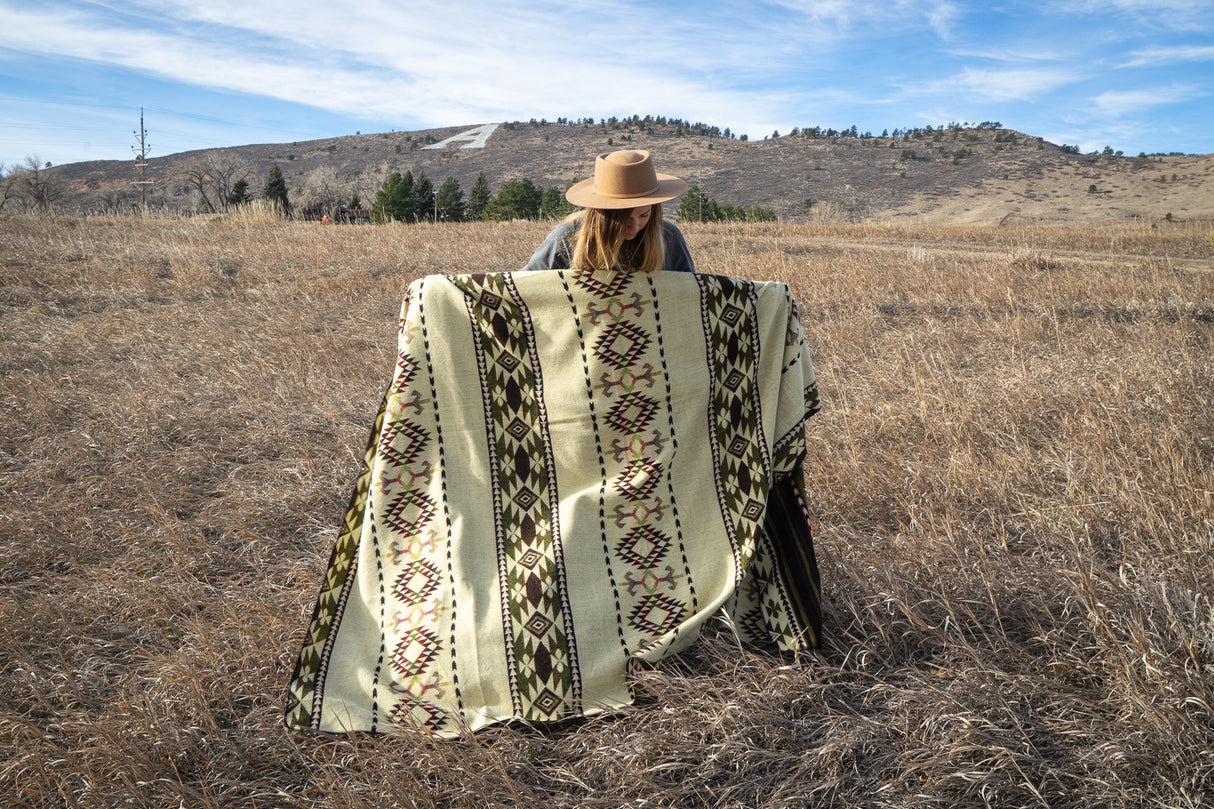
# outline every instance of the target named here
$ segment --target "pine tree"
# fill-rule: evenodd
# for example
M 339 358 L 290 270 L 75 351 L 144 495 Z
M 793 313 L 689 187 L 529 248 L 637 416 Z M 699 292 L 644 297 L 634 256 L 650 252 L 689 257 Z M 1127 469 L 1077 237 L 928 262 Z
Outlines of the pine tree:
M 263 195 L 272 205 L 286 216 L 290 216 L 291 208 L 288 196 L 288 190 L 281 170 L 277 164 L 273 164 L 269 170 L 266 183 L 263 190 Z
M 703 206 L 705 200 L 698 185 L 691 185 L 683 197 L 677 211 L 677 217 L 680 222 L 700 222 L 705 221 Z
M 497 194 L 485 208 L 482 215 L 486 220 L 507 221 L 517 219 L 535 219 L 539 217 L 543 191 L 534 185 L 529 178 L 510 179 L 502 185 Z
M 381 224 L 396 220 L 393 209 L 393 199 L 399 186 L 402 182 L 402 178 L 399 172 L 391 172 L 377 192 L 371 208 L 372 221 Z
M 563 218 L 573 211 L 575 206 L 568 202 L 563 191 L 558 187 L 552 187 L 544 190 L 539 212 L 541 218 L 556 219 Z
M 239 179 L 233 185 L 227 199 L 229 206 L 236 207 L 246 204 L 252 199 L 248 189 L 248 182 L 244 179 Z
M 438 192 L 435 199 L 435 208 L 438 220 L 452 222 L 463 221 L 465 213 L 465 204 L 463 198 L 463 193 L 457 181 L 450 176 L 445 179 Z
M 392 219 L 409 223 L 417 222 L 417 198 L 415 181 L 411 171 L 407 170 L 401 178 L 401 182 L 395 187 L 391 202 Z
M 424 172 L 420 172 L 416 183 L 414 187 L 416 220 L 420 222 L 433 221 L 435 213 L 435 195 L 432 183 L 426 176 Z
M 469 193 L 465 214 L 466 219 L 472 221 L 483 219 L 485 209 L 491 201 L 491 193 L 483 172 L 479 172 Z

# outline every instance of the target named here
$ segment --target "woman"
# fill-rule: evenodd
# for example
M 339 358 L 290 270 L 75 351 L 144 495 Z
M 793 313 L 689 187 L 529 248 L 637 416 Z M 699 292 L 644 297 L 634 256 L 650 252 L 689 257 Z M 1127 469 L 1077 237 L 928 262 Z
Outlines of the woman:
M 662 204 L 687 192 L 688 184 L 677 177 L 656 173 L 649 151 L 624 150 L 597 156 L 594 177 L 575 184 L 565 194 L 569 202 L 582 208 L 553 230 L 535 252 L 523 270 L 567 269 L 571 268 L 591 270 L 624 269 L 651 272 L 660 270 L 694 272 L 694 266 L 683 236 L 675 226 L 663 220 Z
M 420 732 L 450 739 L 499 722 L 546 723 L 603 713 L 632 703 L 636 671 L 676 654 L 703 633 L 727 629 L 741 639 L 795 653 L 818 646 L 821 628 L 820 590 L 804 491 L 805 422 L 819 407 L 817 384 L 795 305 L 787 284 L 694 273 L 679 231 L 662 223 L 660 205 L 687 190 L 684 181 L 655 174 L 647 152 L 621 152 L 599 156 L 594 179 L 571 188 L 566 197 L 587 210 L 555 232 L 529 266 L 573 268 L 574 272 L 432 274 L 411 282 L 401 309 L 394 375 L 377 413 L 349 508 L 331 555 L 283 707 L 287 727 L 332 732 Z

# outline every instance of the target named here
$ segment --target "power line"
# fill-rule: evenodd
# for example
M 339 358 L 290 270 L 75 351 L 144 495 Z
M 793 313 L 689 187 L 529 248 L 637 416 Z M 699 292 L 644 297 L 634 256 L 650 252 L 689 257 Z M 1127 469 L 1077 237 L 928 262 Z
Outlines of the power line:
M 144 126 L 143 108 L 141 108 L 140 119 L 140 129 L 134 133 L 139 140 L 138 152 L 135 161 L 140 170 L 140 180 L 131 182 L 139 187 L 141 198 L 141 214 L 146 218 L 146 188 L 151 182 L 146 179 L 147 153 L 150 147 L 146 139 L 148 134 Z M 132 147 L 132 151 L 136 151 L 136 147 Z

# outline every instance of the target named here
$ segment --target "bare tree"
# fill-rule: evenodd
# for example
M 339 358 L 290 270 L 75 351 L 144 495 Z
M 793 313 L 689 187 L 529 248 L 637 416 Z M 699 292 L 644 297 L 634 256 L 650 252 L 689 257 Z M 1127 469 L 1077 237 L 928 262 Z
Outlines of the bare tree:
M 310 172 L 305 178 L 302 198 L 305 212 L 314 212 L 318 215 L 327 214 L 334 216 L 338 207 L 346 203 L 351 193 L 351 183 L 340 177 L 332 166 L 321 166 Z
M 197 208 L 200 213 L 211 213 L 217 210 L 208 195 L 210 187 L 210 174 L 206 166 L 199 160 L 193 160 L 182 169 L 182 179 L 198 194 L 199 200 Z
M 6 169 L 4 163 L 0 160 L 0 213 L 10 202 L 16 205 L 21 203 L 19 181 L 20 167 L 14 166 Z
M 214 196 L 223 209 L 227 210 L 232 194 L 232 188 L 237 181 L 248 178 L 251 174 L 251 169 L 242 161 L 224 155 L 222 151 L 213 151 L 206 154 Z
M 16 187 L 10 198 L 20 198 L 25 209 L 45 213 L 50 212 L 62 196 L 64 189 L 63 183 L 48 170 L 49 163 L 44 166 L 36 155 L 27 156 L 22 166 L 14 168 L 9 175 L 11 183 Z M 10 193 L 10 189 L 5 189 L 6 195 Z
M 213 150 L 204 153 L 186 164 L 182 171 L 182 178 L 190 188 L 197 192 L 199 199 L 198 209 L 202 212 L 215 212 L 227 210 L 233 187 L 238 180 L 246 179 L 251 173 L 247 165 L 240 161 L 224 155 L 220 150 Z

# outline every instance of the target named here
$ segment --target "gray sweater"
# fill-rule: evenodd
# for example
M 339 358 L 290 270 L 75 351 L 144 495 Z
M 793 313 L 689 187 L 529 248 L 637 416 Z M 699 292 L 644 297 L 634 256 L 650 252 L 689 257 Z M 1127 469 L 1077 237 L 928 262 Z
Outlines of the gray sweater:
M 552 231 L 534 253 L 522 270 L 568 269 L 572 258 L 573 242 L 579 223 L 575 221 L 560 224 Z M 683 236 L 676 226 L 663 220 L 665 251 L 665 257 L 662 269 L 666 271 L 695 272 L 694 265 Z

